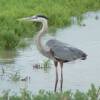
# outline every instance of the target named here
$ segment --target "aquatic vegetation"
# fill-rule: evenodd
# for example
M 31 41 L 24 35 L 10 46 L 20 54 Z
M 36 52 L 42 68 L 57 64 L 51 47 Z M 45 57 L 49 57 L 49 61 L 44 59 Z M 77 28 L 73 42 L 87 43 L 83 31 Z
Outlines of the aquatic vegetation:
M 48 59 L 49 60 L 44 60 L 43 63 L 39 64 L 35 64 L 33 65 L 33 69 L 36 68 L 37 69 L 50 68 L 51 64 L 52 65 L 50 60 Z
M 10 74 L 9 79 L 10 80 L 14 82 L 16 82 L 20 81 L 21 76 L 20 75 L 17 71 L 16 73 L 12 74 Z
M 99 100 L 100 99 L 100 86 L 97 90 L 96 88 L 92 83 L 91 88 L 90 90 L 89 88 L 88 95 L 90 99 L 90 100 Z M 98 98 L 99 98 L 99 99 L 98 99 Z
M 21 96 L 15 95 L 9 95 L 10 91 L 4 91 L 2 94 L 2 96 L 0 96 L 0 100 L 100 100 L 100 90 L 98 95 L 94 95 L 98 93 L 99 88 L 97 88 L 92 84 L 90 89 L 86 92 L 82 92 L 78 90 L 74 93 L 70 90 L 68 91 L 53 93 L 55 92 L 49 92 L 51 91 L 47 92 L 43 90 L 40 90 L 38 93 L 38 94 L 33 95 L 31 92 L 25 89 L 21 90 L 20 95 Z
M 4 68 L 3 65 L 0 69 L 0 79 L 3 80 L 9 81 L 16 82 L 20 81 L 21 77 L 20 72 L 19 70 L 14 70 L 14 66 L 12 71 L 9 67 L 10 66 L 5 66 Z
M 46 60 L 45 59 L 41 65 L 43 68 L 49 68 L 51 65 L 50 59 Z
M 23 48 L 27 47 L 28 43 L 23 39 L 19 41 L 17 47 L 19 48 Z
M 2 94 L 3 94 L 0 98 L 0 100 L 9 100 L 9 96 L 10 90 L 6 90 L 8 91 L 3 91 Z
M 50 60 L 48 59 L 44 60 L 42 63 L 38 64 L 34 64 L 33 66 L 33 69 L 40 69 L 46 71 L 44 72 L 48 72 L 51 67 L 52 64 Z
M 49 20 L 49 25 L 55 27 L 61 27 L 69 25 L 71 25 L 71 17 L 76 16 L 79 24 L 82 19 L 82 14 L 87 12 L 90 11 L 96 11 L 100 9 L 100 0 L 52 0 L 54 1 L 48 0 L 40 0 L 42 1 L 34 0 L 27 1 L 21 0 L 8 0 L 10 1 L 4 0 L 0 0 L 0 49 L 15 49 L 23 38 L 28 37 L 32 37 L 36 32 L 36 26 L 31 23 L 29 23 L 25 22 L 24 24 L 17 21 L 17 19 L 22 17 L 29 16 L 36 14 L 43 14 L 47 16 L 48 16 Z M 24 46 L 24 45 L 25 44 L 21 45 Z M 36 25 L 38 25 L 37 23 Z
M 11 33 L 7 32 L 8 33 L 4 33 L 0 34 L 0 46 L 1 44 L 2 48 L 7 49 L 13 49 L 18 45 L 19 39 L 17 35 L 12 32 Z
M 27 81 L 30 81 L 30 76 L 26 76 L 26 77 L 20 79 L 20 81 L 25 81 L 23 82 Z

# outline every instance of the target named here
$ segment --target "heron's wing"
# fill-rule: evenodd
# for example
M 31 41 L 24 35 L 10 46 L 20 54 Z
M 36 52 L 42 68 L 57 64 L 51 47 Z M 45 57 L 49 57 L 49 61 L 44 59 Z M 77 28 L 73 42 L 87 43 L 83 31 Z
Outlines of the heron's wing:
M 71 46 L 71 45 L 64 43 L 61 42 L 57 40 L 52 40 L 54 39 L 50 40 L 45 44 L 53 51 L 54 55 L 55 58 L 60 59 L 66 61 L 70 61 L 78 59 L 84 57 L 82 56 L 86 56 L 86 54 L 82 51 L 81 50 Z

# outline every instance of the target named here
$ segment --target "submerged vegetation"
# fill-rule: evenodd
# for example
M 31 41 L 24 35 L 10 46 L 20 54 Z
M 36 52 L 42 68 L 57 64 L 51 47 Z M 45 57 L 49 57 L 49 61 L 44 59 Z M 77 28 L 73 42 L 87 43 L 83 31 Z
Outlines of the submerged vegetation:
M 52 0 L 54 1 L 48 0 L 25 0 L 27 1 L 21 0 L 8 0 L 10 1 L 4 0 L 0 0 L 0 49 L 15 49 L 19 44 L 23 46 L 23 42 L 20 42 L 23 38 L 28 37 L 32 37 L 35 33 L 36 29 L 35 25 L 39 25 L 37 24 L 33 25 L 32 23 L 26 23 L 28 22 L 21 23 L 17 21 L 17 19 L 22 17 L 35 15 L 36 14 L 43 14 L 47 16 L 48 16 L 49 20 L 49 25 L 55 27 L 62 27 L 66 25 L 70 25 L 71 23 L 71 17 L 76 16 L 76 18 L 80 21 L 82 18 L 82 14 L 87 12 L 90 11 L 96 11 L 100 9 L 100 0 Z
M 35 64 L 33 65 L 33 69 L 40 69 L 46 72 L 48 72 L 50 69 L 52 64 L 49 59 L 45 59 L 47 60 L 42 60 L 44 61 L 40 64 Z
M 21 92 L 21 95 L 20 96 L 14 95 L 10 96 L 12 95 L 8 95 L 10 94 L 10 91 L 4 91 L 2 94 L 2 96 L 0 96 L 0 100 L 100 100 L 100 88 L 97 89 L 92 83 L 91 88 L 92 89 L 90 89 L 85 93 L 78 90 L 74 93 L 70 92 L 72 91 L 67 91 L 60 93 L 61 92 L 56 93 L 50 92 L 46 92 L 42 90 L 41 89 L 37 95 L 34 95 L 29 91 L 25 89 L 24 88 Z

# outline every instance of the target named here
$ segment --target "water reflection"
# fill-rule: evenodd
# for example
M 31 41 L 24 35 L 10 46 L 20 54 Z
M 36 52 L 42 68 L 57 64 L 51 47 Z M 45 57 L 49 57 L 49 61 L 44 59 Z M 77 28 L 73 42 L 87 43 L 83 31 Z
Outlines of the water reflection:
M 0 53 L 0 64 L 5 64 L 10 63 L 8 64 L 12 63 L 11 64 L 15 62 L 14 58 L 18 56 L 16 55 L 18 55 L 16 51 L 8 50 L 1 50 Z

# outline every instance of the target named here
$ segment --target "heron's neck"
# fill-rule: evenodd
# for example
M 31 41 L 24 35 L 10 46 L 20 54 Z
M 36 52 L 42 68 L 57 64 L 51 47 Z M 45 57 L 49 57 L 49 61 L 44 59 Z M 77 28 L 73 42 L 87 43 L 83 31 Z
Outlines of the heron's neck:
M 46 20 L 42 22 L 42 27 L 40 31 L 39 31 L 37 36 L 40 38 L 48 31 L 48 24 Z
M 48 28 L 48 24 L 46 20 L 42 23 L 42 29 L 38 32 L 36 42 L 37 47 L 42 54 L 45 54 L 47 51 L 46 47 L 42 44 L 42 36 L 47 32 Z

